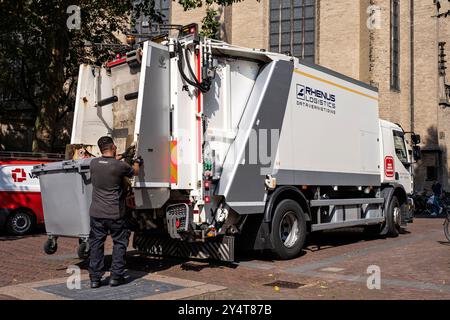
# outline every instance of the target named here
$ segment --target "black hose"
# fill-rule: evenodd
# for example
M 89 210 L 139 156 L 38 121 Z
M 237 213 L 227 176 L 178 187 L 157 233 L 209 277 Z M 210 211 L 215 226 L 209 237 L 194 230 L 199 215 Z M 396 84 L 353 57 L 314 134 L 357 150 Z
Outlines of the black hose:
M 192 69 L 192 67 L 190 63 L 188 61 L 187 51 L 185 51 L 185 59 L 190 73 L 199 87 L 199 88 L 203 94 L 209 91 L 210 87 L 211 84 L 209 80 L 206 80 L 200 83 L 196 77 Z
M 178 57 L 179 55 L 178 64 L 178 68 L 181 75 L 184 80 L 189 84 L 197 88 L 197 83 L 194 82 L 188 78 L 187 77 L 184 72 L 183 69 L 182 61 L 184 56 L 183 55 L 182 50 L 180 45 L 178 43 Z
M 192 78 L 194 78 L 194 80 L 199 86 L 200 84 L 200 82 L 198 80 L 196 75 L 195 75 L 191 66 L 189 62 L 188 64 L 188 58 L 187 51 L 192 52 L 188 49 L 187 49 L 184 54 L 184 58 L 187 64 L 188 68 L 189 71 Z
M 178 42 L 177 48 L 178 46 L 178 57 L 179 55 L 178 64 L 178 68 L 180 73 L 182 77 L 186 82 L 199 90 L 203 93 L 204 93 L 208 92 L 210 88 L 210 84 L 207 82 L 203 83 L 199 83 L 196 78 L 194 75 L 194 77 L 195 81 L 193 81 L 186 76 L 183 69 L 182 61 L 184 57 L 181 46 Z M 190 72 L 192 75 L 194 74 L 192 68 L 190 64 L 187 60 L 187 57 L 186 59 L 186 63 Z

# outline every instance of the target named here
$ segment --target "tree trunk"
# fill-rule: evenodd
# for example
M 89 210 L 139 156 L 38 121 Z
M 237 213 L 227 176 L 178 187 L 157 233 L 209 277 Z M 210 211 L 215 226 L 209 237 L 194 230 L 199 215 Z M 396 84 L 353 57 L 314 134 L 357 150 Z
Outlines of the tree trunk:
M 65 79 L 64 78 L 64 58 L 67 51 L 66 49 L 68 44 L 64 42 L 65 37 L 61 37 L 61 32 L 54 32 L 47 38 L 47 42 L 51 45 L 49 49 L 49 54 L 50 58 L 48 71 L 41 73 L 41 79 L 46 79 L 42 82 L 44 85 L 41 89 L 41 104 L 36 116 L 33 139 L 32 152 L 53 152 L 53 147 L 57 125 L 58 114 L 61 98 L 64 88 Z

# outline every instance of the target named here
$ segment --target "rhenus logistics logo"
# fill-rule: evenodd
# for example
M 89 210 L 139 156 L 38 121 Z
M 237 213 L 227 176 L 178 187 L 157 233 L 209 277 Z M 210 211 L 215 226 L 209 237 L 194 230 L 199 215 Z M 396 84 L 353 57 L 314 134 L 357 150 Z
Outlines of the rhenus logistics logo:
M 315 110 L 332 114 L 336 114 L 336 95 L 307 86 L 301 84 L 297 84 L 297 105 L 301 106 Z

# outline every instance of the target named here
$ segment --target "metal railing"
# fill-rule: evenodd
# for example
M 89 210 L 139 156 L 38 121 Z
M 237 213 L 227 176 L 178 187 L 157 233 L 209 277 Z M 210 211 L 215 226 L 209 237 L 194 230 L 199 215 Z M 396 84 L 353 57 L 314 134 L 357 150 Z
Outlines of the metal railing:
M 26 152 L 4 151 L 0 151 L 0 160 L 12 160 L 10 159 L 19 160 L 50 160 L 57 161 L 61 160 L 61 161 L 65 159 L 65 155 L 64 154 L 52 153 L 42 153 Z

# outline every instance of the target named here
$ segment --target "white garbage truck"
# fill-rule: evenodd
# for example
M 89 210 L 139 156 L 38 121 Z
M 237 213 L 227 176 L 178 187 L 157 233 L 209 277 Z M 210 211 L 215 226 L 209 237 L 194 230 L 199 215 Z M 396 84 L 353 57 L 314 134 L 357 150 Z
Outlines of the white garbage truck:
M 133 237 L 133 247 L 148 254 L 204 258 L 233 261 L 236 246 L 259 250 L 271 250 L 279 259 L 290 259 L 298 256 L 310 232 L 359 226 L 393 237 L 412 219 L 410 195 L 413 189 L 412 170 L 414 159 L 420 156 L 420 136 L 406 132 L 398 125 L 379 119 L 378 92 L 376 88 L 318 65 L 307 63 L 289 55 L 239 47 L 218 41 L 199 37 L 194 24 L 181 30 L 178 36 L 166 37 L 158 42 L 146 41 L 133 50 L 102 67 L 86 65 L 80 67 L 71 144 L 87 146 L 94 156 L 101 155 L 95 145 L 100 136 L 111 135 L 121 151 L 135 145 L 135 153 L 144 159 L 143 169 L 132 182 L 134 197 L 134 216 L 140 224 Z

